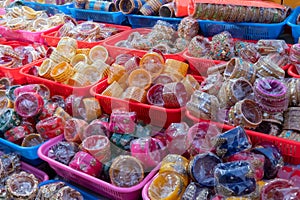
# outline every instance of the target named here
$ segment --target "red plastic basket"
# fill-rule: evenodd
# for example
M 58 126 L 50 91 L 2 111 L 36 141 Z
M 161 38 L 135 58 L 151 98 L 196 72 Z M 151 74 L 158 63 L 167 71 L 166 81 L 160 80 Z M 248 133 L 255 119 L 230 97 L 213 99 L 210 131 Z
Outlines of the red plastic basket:
M 288 71 L 288 75 L 295 78 L 300 78 L 300 76 L 295 66 L 296 65 L 290 64 L 292 65 L 289 65 Z
M 103 81 L 96 85 L 91 88 L 91 95 L 95 97 L 99 102 L 101 106 L 103 111 L 108 114 L 111 114 L 113 109 L 124 108 L 129 111 L 136 112 L 138 120 L 143 120 L 147 124 L 155 125 L 154 126 L 167 128 L 171 123 L 180 122 L 184 117 L 185 108 L 170 109 L 146 104 L 142 103 L 138 103 L 124 100 L 108 96 L 102 95 L 101 94 L 108 86 L 107 80 L 103 80 Z
M 91 85 L 83 87 L 75 87 L 60 83 L 50 80 L 40 77 L 34 76 L 30 74 L 29 73 L 29 69 L 34 66 L 38 67 L 42 64 L 43 60 L 38 61 L 40 62 L 33 63 L 21 69 L 20 73 L 24 75 L 26 78 L 28 84 L 43 84 L 47 86 L 50 90 L 51 94 L 49 95 L 60 95 L 66 97 L 67 97 L 72 94 L 74 94 L 80 96 L 89 96 L 90 94 L 90 88 L 94 85 Z
M 115 186 L 109 183 L 74 169 L 50 158 L 47 156 L 50 148 L 54 145 L 63 140 L 63 135 L 62 135 L 48 141 L 41 146 L 38 151 L 38 154 L 41 159 L 45 161 L 55 170 L 58 175 L 63 177 L 87 188 L 97 193 L 112 199 L 117 200 L 134 200 L 139 199 L 142 191 L 143 186 L 156 174 L 159 168 L 159 165 L 154 169 L 146 176 L 142 182 L 135 186 L 128 188 L 123 188 Z
M 2 26 L 0 26 L 0 34 L 4 37 L 8 39 L 23 41 L 33 42 L 40 43 L 44 43 L 44 38 L 41 37 L 42 33 L 46 33 L 49 31 L 51 31 L 58 30 L 60 26 L 57 26 L 44 31 L 34 32 L 22 30 L 12 30 L 6 27 Z
M 21 169 L 26 172 L 34 174 L 36 177 L 37 179 L 38 177 L 39 182 L 47 181 L 49 179 L 48 175 L 44 172 L 24 162 L 21 162 Z
M 295 141 L 277 137 L 262 133 L 250 130 L 246 130 L 246 132 L 250 138 L 252 143 L 253 144 L 257 144 L 257 143 L 266 141 L 274 143 L 280 150 L 283 156 L 285 163 L 296 165 L 300 164 L 300 153 L 299 155 L 300 149 L 300 142 Z M 235 127 L 229 125 L 216 122 L 210 122 L 225 130 L 229 130 L 233 128 Z M 186 116 L 195 123 L 197 123 L 201 121 L 208 121 L 206 120 L 200 119 L 193 116 L 188 112 L 190 111 L 186 111 Z
M 60 39 L 61 38 L 56 36 L 56 35 L 58 31 L 58 29 L 56 30 L 49 31 L 45 33 L 42 33 L 42 38 L 44 38 L 45 42 L 50 46 L 56 47 Z M 77 41 L 78 47 L 79 48 L 91 48 L 97 45 L 100 45 L 104 43 L 108 38 L 105 39 L 97 42 L 91 42 Z M 115 28 L 116 28 L 121 32 L 128 30 L 131 30 L 131 27 L 118 25 L 101 23 L 104 24 L 105 24 L 106 27 Z M 113 37 L 119 34 L 118 32 L 116 35 L 110 36 Z M 80 20 L 79 24 L 84 22 Z
M 128 53 L 137 56 L 141 57 L 148 51 L 133 49 L 126 48 L 124 47 L 119 47 L 115 46 L 116 43 L 122 40 L 127 40 L 129 35 L 134 32 L 138 32 L 142 35 L 144 35 L 148 34 L 151 30 L 152 29 L 140 28 L 136 28 L 138 29 L 134 29 L 126 31 L 125 31 L 117 35 L 116 36 L 106 40 L 103 44 L 108 50 L 110 55 L 115 58 L 117 56 L 120 54 Z M 184 58 L 182 57 L 183 51 L 175 54 L 164 54 L 165 58 L 168 59 L 175 59 L 180 61 L 184 61 Z
M 11 68 L 3 66 L 0 65 L 0 77 L 6 77 L 12 79 L 13 83 L 16 84 L 25 84 L 27 80 L 26 79 L 24 75 L 20 73 L 21 68 L 27 66 L 27 65 L 16 68 Z M 21 46 L 30 46 L 28 45 L 36 46 L 33 44 L 28 42 L 12 41 L 1 41 L 0 44 L 3 45 L 7 45 L 13 47 L 11 48 L 15 48 Z M 37 60 L 32 63 L 40 62 L 39 61 L 41 60 Z

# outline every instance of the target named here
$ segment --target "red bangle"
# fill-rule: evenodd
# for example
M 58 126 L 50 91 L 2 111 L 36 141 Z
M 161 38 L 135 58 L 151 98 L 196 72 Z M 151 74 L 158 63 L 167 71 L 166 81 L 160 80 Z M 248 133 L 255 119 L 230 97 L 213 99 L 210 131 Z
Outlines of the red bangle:
M 17 98 L 20 94 L 30 92 L 34 93 L 38 93 L 37 92 L 39 88 L 39 85 L 37 84 L 28 84 L 30 85 L 25 85 L 17 88 L 14 90 L 14 94 Z
M 80 96 L 71 95 L 65 99 L 65 103 L 66 107 L 65 109 L 68 114 L 74 117 L 80 117 L 79 108 L 82 108 L 83 106 L 83 98 L 84 97 Z
M 55 112 L 58 107 L 58 104 L 57 103 L 49 102 L 43 107 L 43 108 L 40 115 L 38 117 L 38 121 L 40 121 L 49 117 L 53 116 Z
M 26 118 L 31 117 L 33 117 L 37 115 L 42 111 L 44 104 L 44 102 L 42 98 L 39 94 L 29 92 L 31 93 L 23 93 L 19 95 L 16 99 L 15 104 L 15 109 L 17 113 L 21 116 Z
M 61 134 L 63 134 L 65 122 L 61 117 L 53 116 L 48 118 L 47 118 L 37 123 L 36 128 L 38 133 L 45 139 L 49 139 L 57 136 Z
M 14 143 L 21 144 L 23 139 L 24 139 L 26 135 L 30 134 L 30 130 L 26 126 L 22 125 L 24 126 L 18 126 L 11 129 L 5 132 L 4 135 L 5 139 Z
M 111 153 L 110 148 L 110 143 L 109 139 L 105 136 L 99 135 L 94 135 L 85 139 L 82 143 L 82 149 L 87 152 L 88 152 L 92 155 L 99 161 L 102 163 L 103 163 L 107 162 L 110 158 Z
M 70 118 L 72 119 L 67 120 L 64 129 L 64 137 L 67 141 L 71 142 L 75 142 L 77 143 L 81 142 L 82 135 L 83 135 L 85 127 L 89 124 L 85 121 L 80 119 L 74 118 Z
M 99 175 L 101 173 L 102 169 L 102 163 L 97 160 L 92 156 L 88 153 L 82 151 L 78 151 L 80 152 L 77 152 L 69 164 L 70 167 L 76 170 L 81 171 L 85 173 L 95 177 Z
M 114 111 L 113 111 L 110 118 L 109 126 L 109 130 L 112 132 L 121 133 L 133 133 L 135 130 L 136 113 L 134 112 L 129 112 L 118 110 Z

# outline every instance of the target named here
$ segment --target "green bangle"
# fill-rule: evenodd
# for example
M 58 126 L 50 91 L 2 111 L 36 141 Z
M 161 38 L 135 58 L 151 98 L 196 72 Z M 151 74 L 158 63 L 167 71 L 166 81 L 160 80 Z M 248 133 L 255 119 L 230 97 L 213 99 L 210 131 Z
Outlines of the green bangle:
M 0 133 L 3 134 L 8 130 L 16 126 L 19 126 L 21 122 L 20 118 L 19 117 L 16 112 L 12 109 L 7 109 L 0 117 Z

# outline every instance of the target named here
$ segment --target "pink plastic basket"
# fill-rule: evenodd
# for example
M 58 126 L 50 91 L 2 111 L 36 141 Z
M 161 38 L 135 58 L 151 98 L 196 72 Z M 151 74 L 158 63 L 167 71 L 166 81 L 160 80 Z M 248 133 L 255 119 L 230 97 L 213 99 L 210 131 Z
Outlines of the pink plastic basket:
M 43 60 L 39 60 L 39 62 L 36 62 L 28 65 L 20 70 L 20 73 L 24 75 L 26 78 L 28 84 L 43 84 L 45 85 L 50 89 L 51 95 L 62 95 L 60 96 L 68 97 L 69 95 L 74 94 L 80 96 L 89 96 L 90 94 L 90 88 L 94 85 L 91 85 L 83 87 L 75 87 L 68 85 L 60 83 L 50 80 L 40 77 L 39 77 L 29 74 L 29 69 L 34 66 L 38 66 L 38 67 L 42 64 Z
M 121 47 L 119 47 L 115 46 L 116 43 L 122 40 L 127 40 L 129 35 L 134 32 L 138 32 L 143 35 L 144 35 L 148 34 L 151 30 L 152 29 L 140 28 L 136 28 L 138 29 L 134 29 L 126 31 L 125 31 L 111 38 L 106 40 L 103 44 L 103 46 L 105 46 L 109 52 L 110 56 L 114 57 L 114 58 L 120 54 L 128 53 L 137 56 L 142 57 L 147 51 L 142 50 L 132 49 Z M 164 54 L 165 58 L 168 59 L 174 59 L 182 61 L 184 61 L 184 58 L 182 57 L 183 51 L 175 54 Z
M 300 164 L 300 153 L 299 155 L 300 149 L 300 142 L 295 141 L 282 138 L 262 133 L 250 130 L 246 130 L 246 132 L 250 138 L 252 143 L 254 145 L 258 143 L 266 141 L 274 143 L 279 149 L 281 152 L 283 156 L 285 163 L 296 165 Z M 197 118 L 190 114 L 189 111 L 186 111 L 186 115 L 188 119 L 192 120 L 195 124 L 196 123 L 203 121 L 208 121 L 210 120 L 205 120 Z M 214 124 L 219 127 L 226 131 L 231 129 L 235 127 L 225 124 L 209 121 L 211 122 L 210 123 Z
M 63 140 L 63 134 L 46 142 L 39 148 L 38 153 L 39 157 L 43 160 L 47 162 L 56 172 L 60 176 L 74 182 L 87 188 L 97 193 L 112 199 L 117 200 L 134 200 L 139 199 L 142 191 L 143 186 L 158 172 L 159 166 L 154 169 L 146 176 L 142 182 L 135 186 L 128 188 L 123 188 L 115 186 L 109 183 L 81 172 L 73 169 L 70 167 L 56 161 L 48 157 L 48 152 L 52 146 Z
M 61 38 L 56 36 L 58 29 L 56 30 L 48 31 L 44 33 L 42 33 L 42 37 L 49 46 L 56 47 L 60 39 Z M 103 40 L 97 42 L 93 42 L 77 41 L 78 45 L 78 48 L 91 48 L 97 45 L 99 45 L 103 44 L 106 40 L 119 34 L 119 33 L 116 34 Z M 105 24 L 106 27 L 111 28 L 115 28 L 119 30 L 121 32 L 128 30 L 131 30 L 131 27 L 118 25 L 112 24 L 108 24 L 102 23 L 100 24 Z M 83 22 L 84 21 L 80 21 L 79 24 Z
M 26 162 L 21 162 L 21 168 L 22 170 L 27 172 L 30 173 L 34 174 L 39 180 L 39 182 L 47 181 L 49 179 L 48 175 L 44 172 L 32 166 L 25 163 Z
M 47 30 L 38 32 L 34 32 L 22 30 L 12 30 L 6 27 L 2 26 L 0 26 L 0 34 L 4 37 L 8 39 L 18 40 L 21 41 L 25 41 L 41 43 L 45 43 L 44 40 L 45 39 L 41 37 L 42 33 L 47 33 L 45 32 L 51 31 L 58 30 L 59 26 L 54 27 Z

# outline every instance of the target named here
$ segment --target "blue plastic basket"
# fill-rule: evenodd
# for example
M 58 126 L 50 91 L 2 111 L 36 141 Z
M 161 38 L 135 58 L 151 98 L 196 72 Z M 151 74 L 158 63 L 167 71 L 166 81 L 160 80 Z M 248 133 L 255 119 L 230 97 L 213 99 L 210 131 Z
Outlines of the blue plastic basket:
M 133 28 L 144 28 L 153 27 L 159 19 L 160 20 L 165 21 L 171 24 L 177 29 L 178 25 L 182 19 L 183 18 L 171 18 L 156 16 L 150 16 L 138 15 L 128 14 L 130 15 L 126 15 L 128 19 L 129 23 L 132 27 Z
M 280 23 L 264 24 L 266 23 L 247 23 L 249 22 L 240 23 L 226 22 L 207 20 L 198 20 L 199 25 L 202 32 L 205 37 L 211 37 L 221 32 L 226 31 L 230 32 L 234 38 L 239 38 L 249 40 L 272 39 L 277 39 L 283 31 L 286 24 L 290 16 Z
M 42 161 L 39 157 L 37 153 L 38 149 L 41 146 L 39 145 L 32 147 L 24 147 L 20 146 L 2 138 L 0 138 L 0 151 L 2 151 L 6 153 L 13 152 L 14 152 L 20 155 L 24 161 L 32 165 L 37 165 L 41 163 Z
M 298 43 L 298 40 L 300 36 L 300 25 L 297 25 L 296 22 L 297 18 L 300 13 L 300 6 L 298 7 L 297 7 L 289 18 L 287 24 L 291 27 L 292 33 L 293 38 L 295 43 Z
M 69 3 L 62 5 L 47 4 L 43 4 L 34 2 L 29 2 L 23 1 L 24 5 L 25 5 L 34 9 L 35 10 L 44 10 L 49 11 L 53 14 L 57 13 L 58 12 L 54 10 L 56 10 L 60 11 L 66 14 L 71 15 L 71 13 L 68 7 L 73 7 L 74 5 L 74 3 Z
M 95 195 L 90 194 L 90 193 L 85 191 L 82 189 L 80 189 L 69 183 L 61 180 L 48 180 L 46 181 L 45 181 L 39 184 L 39 187 L 41 187 L 41 186 L 53 183 L 59 182 L 63 182 L 70 187 L 78 191 L 83 196 L 84 200 L 92 200 L 101 199 L 101 200 L 105 198 L 102 198 Z
M 72 17 L 78 20 L 83 20 L 101 22 L 113 24 L 123 24 L 126 20 L 127 19 L 125 15 L 123 13 L 119 12 L 110 12 L 93 10 L 79 9 L 71 7 L 68 7 L 69 11 L 70 10 Z

